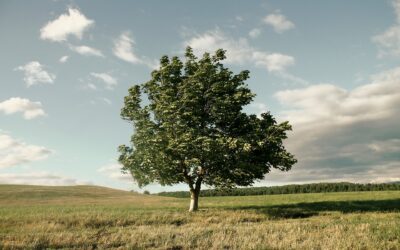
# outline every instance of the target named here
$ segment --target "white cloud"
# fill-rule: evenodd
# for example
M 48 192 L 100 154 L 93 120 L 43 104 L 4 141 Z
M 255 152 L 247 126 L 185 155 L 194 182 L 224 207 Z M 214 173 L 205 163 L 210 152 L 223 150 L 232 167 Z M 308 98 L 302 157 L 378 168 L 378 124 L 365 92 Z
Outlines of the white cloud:
M 141 62 L 140 58 L 136 55 L 134 54 L 134 50 L 133 45 L 134 47 L 135 43 L 130 33 L 131 32 L 123 32 L 119 37 L 118 39 L 114 41 L 114 46 L 113 51 L 114 55 L 123 60 L 129 62 L 137 64 L 141 63 Z
M 289 134 L 289 138 L 286 144 L 289 150 L 297 156 L 299 163 L 285 176 L 278 174 L 272 176 L 283 180 L 300 182 L 319 181 L 379 181 L 390 180 L 395 176 L 400 176 L 400 130 L 398 129 L 400 122 L 400 67 L 372 76 L 370 83 L 363 85 L 351 90 L 347 90 L 331 84 L 321 84 L 299 89 L 280 91 L 275 95 L 285 108 L 281 115 L 281 120 L 288 120 L 293 126 L 293 132 Z
M 98 172 L 103 174 L 112 179 L 131 182 L 134 180 L 130 174 L 126 174 L 121 172 L 122 165 L 121 165 L 117 163 L 112 163 L 114 164 L 109 164 L 102 167 L 98 169 Z
M 83 181 L 76 180 L 76 179 L 63 176 L 46 172 L 33 172 L 29 173 L 20 174 L 10 173 L 6 173 L 0 174 L 0 184 L 8 184 L 31 185 L 41 185 L 56 186 L 79 185 L 91 185 L 91 182 Z
M 300 78 L 293 76 L 286 72 L 287 68 L 295 64 L 295 59 L 291 56 L 278 53 L 272 53 L 259 50 L 249 45 L 248 40 L 244 38 L 235 39 L 225 34 L 219 28 L 205 33 L 195 35 L 183 43 L 184 47 L 189 46 L 193 48 L 195 55 L 200 56 L 206 52 L 213 52 L 221 48 L 227 50 L 227 59 L 224 61 L 229 64 L 239 64 L 251 63 L 256 66 L 264 68 L 282 78 L 292 81 L 300 82 Z
M 53 83 L 56 77 L 54 74 L 49 73 L 43 69 L 43 65 L 41 64 L 37 61 L 33 61 L 21 66 L 18 67 L 14 70 L 23 71 L 24 73 L 24 80 L 26 83 L 28 87 L 38 84 L 43 83 Z
M 6 134 L 0 132 L 0 168 L 6 168 L 29 163 L 36 161 L 43 160 L 47 158 L 51 155 L 52 151 L 46 148 L 41 146 L 31 145 L 21 141 L 17 140 Z
M 69 46 L 71 50 L 78 53 L 82 55 L 89 56 L 93 56 L 104 57 L 104 55 L 100 50 L 87 46 L 81 45 L 83 46 L 73 46 L 71 45 Z
M 283 32 L 294 28 L 295 26 L 294 24 L 283 15 L 279 13 L 274 13 L 276 14 L 271 14 L 267 16 L 263 19 L 263 22 L 268 25 L 272 26 L 277 33 L 283 33 Z
M 0 111 L 1 111 L 8 115 L 9 114 L 13 114 L 19 112 L 23 113 L 23 117 L 28 120 L 36 118 L 41 116 L 45 116 L 46 114 L 44 110 L 43 111 L 41 102 L 33 102 L 28 99 L 26 99 L 18 97 L 13 97 L 0 103 Z
M 372 37 L 372 41 L 376 43 L 377 44 L 379 49 L 378 56 L 378 57 L 391 56 L 400 56 L 400 0 L 393 0 L 392 2 L 394 10 L 397 17 L 396 23 L 392 26 L 382 33 Z
M 74 36 L 79 39 L 81 39 L 84 32 L 89 28 L 94 25 L 94 21 L 86 18 L 78 9 L 69 8 L 67 13 L 61 15 L 56 19 L 52 21 L 49 21 L 46 25 L 42 27 L 40 31 L 40 35 L 41 39 L 53 41 L 57 42 L 66 41 L 69 36 Z
M 59 60 L 60 63 L 64 63 L 68 61 L 67 60 L 69 59 L 69 56 L 62 56 Z
M 117 83 L 117 79 L 116 79 L 110 75 L 106 73 L 97 73 L 93 72 L 89 74 L 105 83 L 107 89 L 111 90 L 114 89 L 118 82 Z
M 251 30 L 250 29 L 249 36 L 254 39 L 258 37 L 259 37 L 260 33 L 261 35 L 261 30 L 259 28 L 255 28 Z

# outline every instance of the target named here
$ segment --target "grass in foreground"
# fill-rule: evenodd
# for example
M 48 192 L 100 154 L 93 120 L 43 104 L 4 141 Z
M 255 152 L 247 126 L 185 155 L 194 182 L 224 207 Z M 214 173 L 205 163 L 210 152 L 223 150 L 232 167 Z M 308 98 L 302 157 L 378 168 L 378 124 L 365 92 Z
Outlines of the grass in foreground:
M 13 249 L 74 248 L 93 249 L 97 248 L 142 249 L 152 248 L 159 249 L 328 249 L 400 249 L 400 191 L 333 193 L 232 197 L 206 197 L 200 199 L 201 210 L 193 215 L 186 212 L 189 200 L 183 199 L 141 195 L 107 188 L 89 186 L 67 187 L 47 187 L 0 185 L 0 249 Z

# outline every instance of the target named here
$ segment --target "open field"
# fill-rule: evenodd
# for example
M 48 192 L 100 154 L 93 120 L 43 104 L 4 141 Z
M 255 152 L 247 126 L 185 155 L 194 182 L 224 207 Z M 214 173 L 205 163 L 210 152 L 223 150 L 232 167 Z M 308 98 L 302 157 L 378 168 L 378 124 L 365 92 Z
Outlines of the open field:
M 148 248 L 163 249 L 187 249 L 191 248 L 208 249 L 400 249 L 400 191 L 353 192 L 341 193 L 296 194 L 261 196 L 211 197 L 200 198 L 200 211 L 193 214 L 186 212 L 189 201 L 185 199 L 143 195 L 100 187 L 87 186 L 65 187 L 51 187 L 0 185 L 0 249 L 13 249 L 74 248 L 93 249 L 97 248 L 142 249 Z

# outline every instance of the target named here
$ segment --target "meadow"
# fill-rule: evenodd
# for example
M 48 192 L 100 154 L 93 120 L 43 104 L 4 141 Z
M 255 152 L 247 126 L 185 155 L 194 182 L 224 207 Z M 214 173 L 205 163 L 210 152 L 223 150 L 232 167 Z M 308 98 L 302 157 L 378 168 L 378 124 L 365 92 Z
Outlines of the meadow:
M 187 213 L 189 200 L 185 198 L 177 198 L 146 195 L 94 186 L 52 187 L 7 185 L 0 185 L 0 249 L 233 249 L 400 249 L 400 191 L 383 191 L 270 195 L 248 196 L 200 197 L 200 211 L 193 213 Z

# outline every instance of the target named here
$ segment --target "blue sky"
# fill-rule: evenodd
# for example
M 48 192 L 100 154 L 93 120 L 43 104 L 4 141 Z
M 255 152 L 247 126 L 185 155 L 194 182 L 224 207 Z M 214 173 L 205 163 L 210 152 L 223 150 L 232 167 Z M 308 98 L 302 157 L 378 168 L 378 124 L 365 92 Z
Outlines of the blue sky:
M 254 103 L 245 108 L 246 112 L 258 114 L 269 109 L 280 121 L 289 120 L 294 128 L 287 143 L 288 149 L 295 154 L 299 161 L 289 173 L 273 172 L 257 185 L 337 181 L 371 182 L 400 181 L 400 63 L 400 1 L 355 0 L 351 1 L 267 1 L 94 1 L 0 1 L 0 150 L 0 183 L 14 183 L 60 185 L 91 184 L 127 189 L 138 189 L 129 177 L 120 173 L 116 162 L 118 145 L 128 143 L 133 128 L 119 117 L 123 99 L 131 85 L 147 81 L 162 55 L 181 55 L 184 47 L 190 44 L 198 55 L 221 48 L 228 50 L 227 65 L 237 72 L 244 69 L 250 70 L 249 87 L 257 94 Z M 155 184 L 145 188 L 153 192 L 174 189 L 187 189 L 184 185 L 166 188 Z

